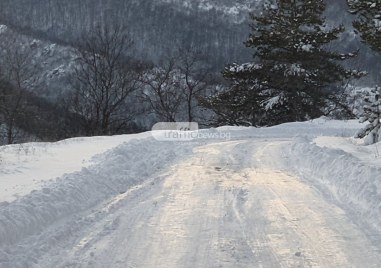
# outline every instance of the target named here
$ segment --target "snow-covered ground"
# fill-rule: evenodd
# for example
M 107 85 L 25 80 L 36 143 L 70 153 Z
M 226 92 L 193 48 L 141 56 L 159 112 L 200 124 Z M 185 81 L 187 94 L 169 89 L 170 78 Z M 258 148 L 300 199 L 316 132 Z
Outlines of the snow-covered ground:
M 344 122 L 320 119 L 311 122 L 293 123 L 262 129 L 235 127 L 225 127 L 201 131 L 200 137 L 215 137 L 181 142 L 156 141 L 149 133 L 111 137 L 80 138 L 50 144 L 40 143 L 0 147 L 0 268 L 35 267 L 378 267 L 381 262 L 381 160 L 378 150 L 381 145 L 362 146 L 360 142 L 350 138 L 361 126 L 355 121 Z
M 137 135 L 131 135 L 108 137 L 76 138 L 62 141 L 55 143 L 30 143 L 15 145 L 4 146 L 0 147 L 0 202 L 8 201 L 6 202 L 14 201 L 17 197 L 26 195 L 33 190 L 37 190 L 50 183 L 56 178 L 68 173 L 79 171 L 83 168 L 95 163 L 97 161 L 93 157 L 125 142 L 135 139 L 141 139 L 150 136 L 149 132 Z

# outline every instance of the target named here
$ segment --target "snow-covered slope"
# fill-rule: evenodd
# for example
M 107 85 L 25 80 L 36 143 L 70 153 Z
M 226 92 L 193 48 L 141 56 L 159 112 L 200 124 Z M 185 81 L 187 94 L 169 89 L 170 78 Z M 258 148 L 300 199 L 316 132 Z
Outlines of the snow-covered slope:
M 143 60 L 158 62 L 163 59 L 177 46 L 186 47 L 191 44 L 203 52 L 208 65 L 214 66 L 218 72 L 228 63 L 249 61 L 252 52 L 243 45 L 249 34 L 248 19 L 249 12 L 260 10 L 264 0 L 189 0 L 185 1 L 179 0 L 111 0 L 107 1 L 97 0 L 70 0 L 64 1 L 36 0 L 31 1 L 17 0 L 2 0 L 0 4 L 0 20 L 17 27 L 36 36 L 41 36 L 70 43 L 77 42 L 93 26 L 100 23 L 125 26 L 134 41 L 135 49 L 131 54 Z M 348 34 L 344 35 L 341 41 L 335 44 L 335 48 L 352 51 L 361 48 L 360 59 L 356 65 L 363 66 L 369 65 L 374 72 L 379 70 L 379 58 L 374 56 L 354 35 L 352 27 L 353 15 L 349 14 L 345 0 L 337 0 L 335 1 L 327 1 L 327 19 L 330 25 L 343 24 L 348 30 Z
M 162 2 L 172 4 L 177 6 L 179 11 L 185 12 L 194 11 L 192 12 L 202 11 L 206 11 L 215 10 L 224 14 L 234 23 L 242 23 L 247 19 L 246 14 L 255 10 L 261 7 L 264 1 L 256 0 L 244 0 L 238 1 L 222 0 L 195 0 L 191 1 L 173 0 L 161 0 Z
M 8 38 L 17 42 L 14 46 L 20 51 L 24 51 L 27 55 L 31 57 L 30 62 L 34 66 L 30 66 L 35 69 L 33 79 L 36 81 L 29 86 L 38 96 L 52 100 L 56 100 L 63 96 L 67 93 L 68 83 L 68 76 L 72 71 L 74 62 L 76 57 L 72 48 L 68 46 L 59 45 L 52 42 L 40 40 L 24 34 L 22 34 L 4 25 L 0 25 L 0 44 L 3 42 L 9 42 Z M 7 51 L 2 51 L 0 48 L 0 64 L 2 59 Z
M 150 133 L 112 137 L 79 138 L 55 143 L 39 143 L 1 147 L 0 182 L 0 267 L 177 267 L 187 265 L 207 267 L 212 262 L 223 267 L 258 267 L 260 263 L 266 267 L 281 265 L 295 267 L 317 266 L 328 267 L 377 267 L 381 258 L 379 245 L 381 241 L 381 161 L 376 146 L 367 147 L 350 139 L 361 126 L 355 121 L 342 122 L 322 118 L 311 122 L 291 123 L 269 128 L 225 127 L 200 131 L 199 139 L 180 142 L 157 141 Z
M 75 172 L 94 164 L 99 160 L 95 156 L 104 152 L 125 142 L 135 139 L 142 139 L 150 136 L 149 132 L 137 135 L 131 135 L 107 137 L 75 138 L 54 143 L 28 143 L 13 145 L 9 145 L 0 147 L 0 202 L 10 202 L 29 193 L 33 190 L 37 190 L 42 188 L 63 175 Z

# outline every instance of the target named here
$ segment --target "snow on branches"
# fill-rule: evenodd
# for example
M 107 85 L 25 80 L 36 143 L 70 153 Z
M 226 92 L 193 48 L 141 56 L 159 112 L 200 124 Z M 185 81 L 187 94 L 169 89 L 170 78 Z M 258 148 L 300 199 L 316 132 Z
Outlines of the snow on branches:
M 372 144 L 381 141 L 381 87 L 376 87 L 368 92 L 367 96 L 365 96 L 364 101 L 363 114 L 361 115 L 360 122 L 363 123 L 368 122 L 368 124 L 356 134 L 356 138 L 366 138 L 365 140 L 367 144 Z
M 353 25 L 356 30 L 360 32 L 361 37 L 365 43 L 366 43 L 374 50 L 380 52 L 381 50 L 381 37 L 380 39 L 381 31 L 381 0 L 369 0 L 365 1 L 353 0 L 347 0 L 351 13 L 356 14 L 357 18 Z

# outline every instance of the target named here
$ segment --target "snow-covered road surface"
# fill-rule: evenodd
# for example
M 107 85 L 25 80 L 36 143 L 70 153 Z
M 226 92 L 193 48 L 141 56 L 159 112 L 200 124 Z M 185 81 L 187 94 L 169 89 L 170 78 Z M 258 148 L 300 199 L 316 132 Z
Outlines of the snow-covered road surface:
M 370 147 L 360 146 L 349 138 L 360 128 L 356 122 L 332 121 L 323 118 L 309 122 L 284 124 L 270 128 L 223 127 L 218 129 L 203 130 L 207 137 L 224 131 L 230 134 L 232 140 L 202 139 L 184 142 L 169 142 L 157 141 L 148 133 L 115 137 L 79 138 L 56 143 L 15 145 L 0 148 L 0 268 L 74 268 L 207 267 L 381 267 L 381 162 L 378 148 L 380 144 Z
M 151 267 L 325 267 L 378 267 L 381 262 L 381 252 L 343 210 L 331 202 L 301 179 L 278 169 L 275 164 L 280 157 L 280 149 L 290 142 L 286 140 L 237 140 L 233 141 L 218 142 L 195 146 L 190 156 L 175 163 L 161 176 L 153 178 L 125 193 L 115 196 L 104 204 L 81 217 L 83 225 L 49 249 L 35 262 L 35 267 L 126 267 L 130 268 Z

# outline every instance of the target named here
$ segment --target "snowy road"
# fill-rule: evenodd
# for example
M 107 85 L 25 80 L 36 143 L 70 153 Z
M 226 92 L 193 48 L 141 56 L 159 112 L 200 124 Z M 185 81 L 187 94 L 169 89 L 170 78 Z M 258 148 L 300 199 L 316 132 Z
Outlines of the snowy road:
M 67 236 L 59 241 L 47 242 L 43 238 L 38 243 L 52 245 L 31 267 L 126 267 L 131 268 L 150 267 L 154 268 L 187 267 L 366 267 L 378 267 L 381 262 L 380 248 L 374 247 L 361 229 L 354 224 L 344 211 L 298 177 L 290 175 L 276 165 L 282 156 L 279 148 L 288 144 L 289 140 L 252 140 L 251 139 L 211 143 L 195 146 L 191 155 L 174 163 L 161 175 L 151 179 L 125 193 L 115 196 L 100 206 L 76 218 L 78 227 L 70 229 Z M 69 228 L 67 223 L 48 228 L 45 232 L 48 240 L 59 229 Z

